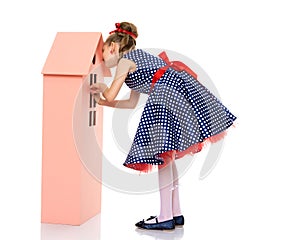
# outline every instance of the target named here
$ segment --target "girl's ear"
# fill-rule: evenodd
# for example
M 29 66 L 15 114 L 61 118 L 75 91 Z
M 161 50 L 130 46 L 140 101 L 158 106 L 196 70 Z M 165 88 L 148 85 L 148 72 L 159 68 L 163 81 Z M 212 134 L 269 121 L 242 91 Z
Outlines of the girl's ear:
M 115 42 L 111 42 L 110 47 L 110 52 L 111 54 L 115 52 L 116 45 Z

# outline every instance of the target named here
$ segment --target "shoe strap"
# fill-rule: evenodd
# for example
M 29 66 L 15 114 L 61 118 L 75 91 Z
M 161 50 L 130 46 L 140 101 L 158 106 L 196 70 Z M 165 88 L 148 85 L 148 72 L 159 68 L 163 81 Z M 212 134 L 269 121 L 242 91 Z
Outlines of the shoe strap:
M 153 219 L 158 217 L 156 216 L 150 216 L 146 221 L 152 220 Z

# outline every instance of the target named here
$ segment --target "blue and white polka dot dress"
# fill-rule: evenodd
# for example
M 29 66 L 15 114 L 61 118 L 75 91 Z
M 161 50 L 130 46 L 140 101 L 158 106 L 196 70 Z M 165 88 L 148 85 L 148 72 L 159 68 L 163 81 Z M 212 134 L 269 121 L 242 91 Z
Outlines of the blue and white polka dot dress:
M 164 61 L 158 57 L 150 54 L 140 49 L 130 51 L 122 57 L 133 61 L 136 65 L 136 71 L 129 73 L 125 82 L 130 89 L 149 95 L 142 114 L 136 134 L 126 160 L 124 166 L 142 171 L 148 171 L 152 165 L 160 165 L 164 164 L 164 154 L 174 150 L 177 152 L 176 159 L 191 151 L 194 153 L 200 151 L 203 143 L 207 140 L 219 135 L 232 125 L 236 117 L 204 86 L 200 82 L 184 71 L 180 72 L 171 68 L 170 67 L 156 83 L 151 92 L 150 91 L 151 84 L 154 73 L 160 68 L 166 65 Z M 198 146 L 198 148 L 193 148 L 193 146 Z

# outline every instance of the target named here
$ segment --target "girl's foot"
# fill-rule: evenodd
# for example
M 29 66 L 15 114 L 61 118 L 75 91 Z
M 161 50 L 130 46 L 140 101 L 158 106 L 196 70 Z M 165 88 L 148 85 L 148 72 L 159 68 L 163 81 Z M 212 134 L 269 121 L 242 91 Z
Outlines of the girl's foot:
M 137 223 L 136 226 L 143 229 L 152 230 L 171 230 L 175 229 L 175 223 L 174 219 L 163 221 L 159 222 L 157 217 L 152 216 L 145 221 L 143 220 Z
M 177 216 L 173 217 L 174 221 L 176 226 L 183 226 L 184 224 L 184 219 L 183 215 L 179 215 L 181 216 Z
M 148 224 L 156 223 L 156 220 L 158 220 L 156 216 L 150 216 L 148 219 L 140 221 L 134 225 L 138 227 L 139 227 L 143 224 L 145 223 Z M 182 215 L 178 216 L 174 216 L 173 218 L 175 226 L 183 226 L 184 224 L 184 216 Z
M 150 216 L 149 218 L 145 220 L 143 218 L 143 220 L 136 223 L 135 226 L 139 227 L 144 223 L 146 223 L 144 222 L 150 223 L 148 222 L 156 218 L 156 216 Z

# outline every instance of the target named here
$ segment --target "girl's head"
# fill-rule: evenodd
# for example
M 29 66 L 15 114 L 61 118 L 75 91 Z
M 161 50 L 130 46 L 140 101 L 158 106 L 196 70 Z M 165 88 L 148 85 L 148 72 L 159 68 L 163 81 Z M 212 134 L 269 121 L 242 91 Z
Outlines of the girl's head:
M 105 63 L 107 67 L 113 67 L 117 65 L 118 61 L 123 55 L 125 53 L 131 50 L 135 49 L 136 43 L 136 39 L 138 36 L 137 28 L 134 24 L 127 22 L 122 22 L 120 23 L 116 23 L 116 29 L 110 33 L 109 37 L 106 40 L 103 47 L 103 58 Z

